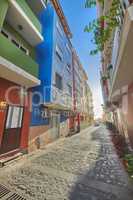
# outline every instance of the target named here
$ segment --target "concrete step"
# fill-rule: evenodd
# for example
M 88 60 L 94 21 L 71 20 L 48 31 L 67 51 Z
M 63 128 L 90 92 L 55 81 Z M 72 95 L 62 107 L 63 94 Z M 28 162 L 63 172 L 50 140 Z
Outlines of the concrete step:
M 20 152 L 16 153 L 16 154 L 5 157 L 1 158 L 0 161 L 0 167 L 4 167 L 6 163 L 7 164 L 9 162 L 14 160 L 18 158 L 24 154 Z

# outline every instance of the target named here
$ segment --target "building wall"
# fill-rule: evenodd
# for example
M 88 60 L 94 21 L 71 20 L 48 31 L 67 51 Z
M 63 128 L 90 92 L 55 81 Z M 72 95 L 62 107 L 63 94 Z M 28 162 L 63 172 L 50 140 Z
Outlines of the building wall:
M 74 73 L 73 71 L 74 75 L 75 87 L 74 89 L 75 97 L 76 111 L 81 112 L 81 102 L 83 95 L 83 87 L 82 83 L 83 83 L 81 72 L 82 73 L 80 66 L 80 62 L 78 56 L 77 57 L 76 52 L 74 52 L 73 57 Z
M 28 42 L 24 40 L 22 36 L 16 31 L 5 21 L 4 20 L 3 29 L 9 33 L 18 43 L 22 45 L 29 50 L 29 56 L 30 56 L 35 60 L 36 59 L 35 48 L 33 47 L 29 44 L 28 43 Z
M 1 85 L 0 92 L 0 102 L 4 101 L 8 105 L 22 105 L 21 103 L 20 94 L 20 90 L 14 89 L 10 92 L 9 93 L 8 98 L 9 102 L 5 97 L 6 97 L 6 93 L 8 89 L 12 87 L 17 86 L 17 85 L 4 79 L 0 78 L 0 87 Z M 27 104 L 28 105 L 24 105 L 24 112 L 22 128 L 21 132 L 20 147 L 22 149 L 27 149 L 28 145 L 28 134 L 29 130 L 30 116 L 29 105 L 27 100 L 26 98 Z M 0 113 L 0 144 L 2 141 L 4 130 L 6 119 L 6 109 L 2 110 L 1 108 Z
M 38 98 L 36 94 L 33 99 L 32 112 L 30 131 L 29 142 L 29 150 L 31 151 L 37 148 L 38 142 L 40 147 L 56 139 L 61 136 L 67 136 L 69 129 L 68 117 L 65 117 L 64 113 L 65 109 L 59 112 L 57 107 L 52 110 L 48 107 L 49 117 L 42 117 L 42 113 L 45 109 L 41 104 L 45 106 L 48 104 L 52 105 L 57 104 L 65 107 L 68 106 L 68 101 L 64 100 L 64 95 L 68 96 L 73 94 L 69 94 L 67 86 L 68 82 L 72 88 L 72 72 L 68 72 L 67 64 L 71 64 L 71 71 L 72 69 L 72 61 L 71 48 L 69 54 L 67 49 L 66 44 L 70 46 L 70 43 L 67 37 L 56 13 L 54 9 L 50 3 L 45 10 L 40 13 L 39 18 L 42 25 L 42 33 L 45 39 L 43 43 L 39 44 L 36 49 L 37 55 L 37 61 L 39 65 L 39 77 L 41 81 L 41 85 L 32 89 L 33 94 L 39 92 L 42 97 L 38 104 Z M 55 73 L 58 73 L 62 77 L 63 85 L 62 91 L 58 91 L 55 85 Z M 59 127 L 52 127 L 52 116 L 56 112 L 60 118 L 57 119 L 59 123 L 56 125 Z M 62 53 L 62 61 L 57 57 L 56 52 L 57 45 L 61 49 Z
M 53 52 L 53 41 L 54 37 L 53 33 L 54 21 L 54 17 L 55 13 L 53 12 L 53 8 L 50 6 L 48 6 L 46 11 L 41 12 L 39 18 L 42 25 L 42 34 L 45 38 L 45 41 L 37 46 L 36 50 L 37 56 L 37 61 L 39 65 L 39 78 L 41 81 L 41 85 L 32 89 L 33 93 L 38 92 L 40 93 L 42 98 L 41 98 L 38 106 L 38 101 L 36 95 L 33 99 L 33 103 L 37 105 L 34 106 L 33 104 L 32 109 L 32 113 L 31 126 L 35 126 L 46 125 L 48 124 L 47 121 L 41 118 L 41 112 L 40 104 L 42 104 L 47 103 L 51 101 L 51 94 L 52 76 L 52 72 Z M 36 110 L 38 110 L 38 113 L 36 113 Z M 37 117 L 38 114 L 40 117 Z
M 4 34 L 0 33 L 0 43 L 1 43 L 0 56 L 1 56 L 17 66 L 23 69 L 30 74 L 38 78 L 38 66 L 36 62 L 35 61 L 36 56 L 35 53 L 35 47 L 31 46 L 18 32 L 20 31 L 15 30 L 9 23 L 7 19 L 8 13 L 8 9 L 10 9 L 10 2 L 7 1 L 7 0 L 4 0 L 0 1 L 0 6 L 1 10 L 0 17 L 1 28 L 0 32 L 1 32 L 1 30 L 8 34 L 8 38 L 2 35 Z M 22 51 L 22 49 L 13 43 L 12 40 L 14 40 L 22 47 L 26 48 L 29 52 L 29 54 L 26 54 L 26 53 Z M 34 15 L 32 12 L 32 11 L 26 2 L 25 3 L 25 8 L 28 10 L 24 10 L 26 15 L 26 11 L 30 10 L 30 12 Z M 36 16 L 34 16 L 33 23 L 34 25 L 34 20 L 37 21 L 38 21 L 39 25 L 40 26 L 41 26 L 38 20 Z M 22 6 L 23 2 L 22 4 L 20 1 L 16 1 L 20 3 L 19 5 Z M 14 18 L 14 22 L 15 24 L 15 20 Z
M 73 76 L 74 74 L 73 83 L 73 99 L 74 109 L 76 114 L 75 115 L 71 120 L 74 125 L 75 131 L 76 129 L 78 133 L 81 127 L 81 129 L 82 129 L 89 126 L 91 123 L 93 119 L 93 112 L 92 97 L 91 92 L 89 86 L 87 82 L 88 78 L 86 74 L 78 56 L 77 55 L 75 50 L 73 48 Z
M 127 13 L 126 8 L 128 8 L 129 4 L 133 3 L 133 1 L 132 1 L 125 0 L 121 1 L 121 10 L 122 16 L 120 16 L 121 23 L 120 26 L 115 29 L 112 35 L 109 40 L 105 46 L 106 47 L 102 53 L 102 73 L 105 77 L 109 71 L 109 76 L 106 80 L 102 81 L 101 81 L 106 111 L 105 110 L 106 116 L 106 120 L 114 123 L 117 129 L 122 136 L 124 136 L 127 143 L 132 145 L 133 148 L 133 105 L 132 100 L 133 84 L 129 85 L 128 80 L 126 84 L 122 84 L 127 86 L 127 90 L 123 92 L 123 88 L 120 87 L 119 82 L 124 83 L 122 78 L 121 76 L 118 84 L 117 82 L 118 95 L 114 96 L 113 96 L 114 91 L 112 92 L 113 86 L 115 89 L 116 85 L 112 85 L 115 83 L 115 78 L 117 81 L 117 76 L 115 77 L 116 70 L 120 69 L 124 71 L 123 67 L 122 69 L 123 62 L 122 58 L 118 56 L 120 53 L 122 45 L 123 44 L 121 40 L 121 32 L 123 32 L 125 24 L 125 23 L 122 22 L 125 21 L 125 17 Z M 111 1 L 109 2 L 105 0 L 105 3 L 104 10 L 100 10 L 101 15 L 109 9 L 111 5 Z M 125 49 L 124 56 L 125 54 L 128 61 L 130 58 L 129 51 L 128 53 Z M 107 55 L 106 53 L 109 42 L 111 42 L 111 46 L 110 50 Z M 114 120 L 110 120 L 110 116 L 112 113 L 110 110 L 113 110 L 113 119 Z M 128 43 L 129 38 L 126 38 L 126 33 L 125 35 L 126 40 Z M 118 61 L 119 59 L 120 64 L 119 66 L 117 65 Z M 127 67 L 126 69 L 128 73 L 129 68 Z M 118 71 L 120 72 L 116 74 L 119 74 L 123 71 Z M 126 76 L 126 70 L 125 72 L 125 78 Z M 128 46 L 127 43 L 126 46 Z
M 33 92 L 37 91 L 41 93 L 42 97 L 41 101 L 43 102 L 39 102 L 43 104 L 45 103 L 54 103 L 66 106 L 68 106 L 68 101 L 63 100 L 65 94 L 69 99 L 69 95 L 73 96 L 71 95 L 73 94 L 69 94 L 67 86 L 68 82 L 72 88 L 72 71 L 68 72 L 67 68 L 67 64 L 70 64 L 72 69 L 72 58 L 71 51 L 69 55 L 66 49 L 66 44 L 70 45 L 69 44 L 69 42 L 64 32 L 62 26 L 61 29 L 62 32 L 60 36 L 57 29 L 57 24 L 58 18 L 52 6 L 50 4 L 45 12 L 44 10 L 40 15 L 40 20 L 42 24 L 43 28 L 43 34 L 45 38 L 44 42 L 37 46 L 37 61 L 39 65 L 39 77 L 41 81 L 41 85 L 40 86 L 33 89 Z M 63 82 L 63 90 L 58 92 L 58 89 L 56 89 L 55 84 L 55 75 L 56 71 L 62 78 Z M 63 58 L 62 62 L 57 58 L 56 53 L 56 45 L 58 44 L 62 50 L 63 54 Z M 37 122 L 34 117 L 34 109 L 33 107 L 32 121 L 31 125 L 38 125 L 44 123 L 39 119 Z M 36 103 L 36 98 L 35 101 Z M 70 104 L 71 106 L 71 101 Z
M 19 30 L 15 29 L 9 24 L 8 15 L 8 9 L 11 9 L 10 5 L 11 1 L 5 0 L 1 0 L 0 3 L 0 32 L 3 31 L 8 34 L 8 37 L 1 33 L 0 34 L 0 40 L 1 46 L 0 51 L 0 55 L 3 59 L 7 60 L 7 64 L 5 61 L 5 70 L 3 66 L 1 76 L 3 76 L 4 72 L 4 69 L 6 73 L 6 63 L 8 66 L 8 60 L 12 64 L 16 65 L 19 72 L 19 67 L 21 68 L 31 75 L 38 78 L 38 66 L 35 61 L 36 57 L 35 52 L 35 48 L 26 41 L 23 37 L 23 35 L 18 34 Z M 7 110 L 8 106 L 19 106 L 24 108 L 22 124 L 20 138 L 20 142 L 19 146 L 20 150 L 27 151 L 28 147 L 29 130 L 31 113 L 30 112 L 30 99 L 31 101 L 30 93 L 30 89 L 27 89 L 26 93 L 21 92 L 24 84 L 27 88 L 29 87 L 28 82 L 31 76 L 27 76 L 26 84 L 22 79 L 24 77 L 22 73 L 21 79 L 22 81 L 20 81 L 22 85 L 18 85 L 6 79 L 0 77 L 0 102 L 6 102 L 6 109 L 0 108 L 0 143 L 2 146 L 3 136 L 5 126 L 7 114 Z M 21 1 L 22 0 L 16 0 L 16 2 L 24 12 L 27 16 L 33 25 L 37 28 L 40 33 L 41 31 L 41 25 L 38 19 L 34 14 L 30 8 L 25 0 Z M 9 69 L 6 76 L 5 72 L 5 77 L 13 81 L 13 77 L 16 76 L 15 71 L 11 70 L 11 75 Z M 13 134 L 10 134 L 9 140 L 10 140 L 8 145 L 10 146 L 14 139 Z M 7 100 L 6 95 L 9 89 L 17 86 L 19 89 L 13 89 L 9 92 Z M 24 52 L 20 47 L 21 43 L 21 47 L 25 47 L 29 52 Z M 12 38 L 19 44 L 19 46 L 13 43 Z M 14 124 L 18 121 L 14 116 Z M 16 19 L 14 17 L 14 24 Z M 22 97 L 24 102 L 22 104 Z M 10 127 L 14 130 L 15 128 Z M 29 32 L 30 34 L 30 29 Z M 36 81 L 37 83 L 37 78 Z
M 36 150 L 40 148 L 45 146 L 47 144 L 51 142 L 52 142 L 52 140 L 50 136 L 50 134 L 49 125 L 44 125 L 42 126 L 31 126 L 29 130 L 29 134 L 28 147 L 28 151 L 31 152 Z
M 55 15 L 54 34 L 54 38 L 55 38 L 53 46 L 54 47 L 53 52 L 52 75 L 52 84 L 53 88 L 51 96 L 51 101 L 58 103 L 65 106 L 68 106 L 69 103 L 71 105 L 68 107 L 72 108 L 72 92 L 70 93 L 69 94 L 68 85 L 71 87 L 72 90 L 72 58 L 71 45 L 65 33 L 57 15 Z M 57 92 L 56 96 L 54 90 L 55 89 L 57 89 L 54 87 L 55 83 L 55 73 L 58 73 L 62 78 L 63 82 L 63 86 L 62 91 Z M 62 53 L 62 61 L 58 58 L 56 54 L 56 50 L 57 46 L 59 47 Z M 69 70 L 67 65 L 69 65 L 70 69 Z M 60 96 L 59 98 L 57 97 L 61 95 L 62 95 L 60 99 Z M 68 102 L 67 100 L 68 98 Z
M 60 126 L 60 135 L 61 137 L 65 137 L 68 136 L 70 129 L 69 125 L 70 121 L 69 123 L 69 118 L 65 116 L 61 115 Z
M 121 128 L 123 131 L 125 138 L 130 141 L 130 143 L 132 146 L 133 148 L 133 94 L 132 96 L 133 92 L 133 84 L 132 84 L 129 86 L 128 93 L 122 96 L 122 104 L 121 115 L 121 119 L 118 123 L 119 126 L 121 126 Z M 122 131 L 119 132 L 122 133 Z

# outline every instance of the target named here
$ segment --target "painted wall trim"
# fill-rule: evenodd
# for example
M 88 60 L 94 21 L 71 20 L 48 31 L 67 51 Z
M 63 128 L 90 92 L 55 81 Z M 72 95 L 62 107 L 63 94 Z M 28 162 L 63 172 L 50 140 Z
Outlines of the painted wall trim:
M 7 60 L 0 56 L 0 77 L 7 79 L 6 76 L 6 74 L 2 74 L 2 71 L 1 66 L 2 66 L 7 70 L 11 71 L 13 73 L 17 75 L 15 76 L 23 77 L 21 78 L 27 79 L 29 84 L 28 85 L 24 82 L 27 85 L 22 84 L 20 79 L 20 84 L 21 84 L 27 87 L 31 87 L 35 86 L 40 85 L 40 80 L 28 73 L 24 70 L 17 66 Z M 19 84 L 18 80 L 13 80 L 11 81 L 14 82 L 16 81 L 17 84 Z M 7 75 L 10 77 L 10 74 Z

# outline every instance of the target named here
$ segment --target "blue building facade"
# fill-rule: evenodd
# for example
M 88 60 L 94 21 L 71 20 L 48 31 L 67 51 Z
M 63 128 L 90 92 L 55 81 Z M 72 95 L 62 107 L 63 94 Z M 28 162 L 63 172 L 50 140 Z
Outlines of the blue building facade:
M 68 113 L 73 109 L 72 92 L 73 77 L 72 70 L 72 49 L 69 35 L 68 35 L 66 30 L 67 26 L 65 19 L 63 15 L 61 7 L 59 7 L 61 15 L 60 17 L 59 14 L 52 4 L 50 2 L 40 15 L 39 18 L 43 28 L 43 32 L 44 42 L 38 45 L 36 49 L 37 55 L 37 61 L 39 65 L 39 78 L 41 81 L 41 85 L 37 87 L 33 88 L 32 109 L 31 124 L 29 137 L 29 141 L 31 148 L 34 148 L 49 142 L 57 138 L 61 135 L 66 135 L 69 130 Z

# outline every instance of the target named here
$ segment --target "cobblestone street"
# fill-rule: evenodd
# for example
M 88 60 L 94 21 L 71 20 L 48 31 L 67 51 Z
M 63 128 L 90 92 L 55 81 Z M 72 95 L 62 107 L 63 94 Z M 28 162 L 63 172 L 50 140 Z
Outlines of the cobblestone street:
M 124 171 L 123 167 L 120 162 L 116 154 L 108 132 L 104 127 L 96 128 L 91 127 L 86 129 L 79 134 L 69 138 L 61 139 L 51 144 L 46 148 L 34 153 L 30 155 L 27 155 L 17 161 L 14 161 L 9 165 L 1 169 L 0 176 L 1 184 L 2 184 L 8 187 L 13 191 L 21 195 L 29 200 L 99 200 L 133 200 L 133 196 L 127 175 Z

